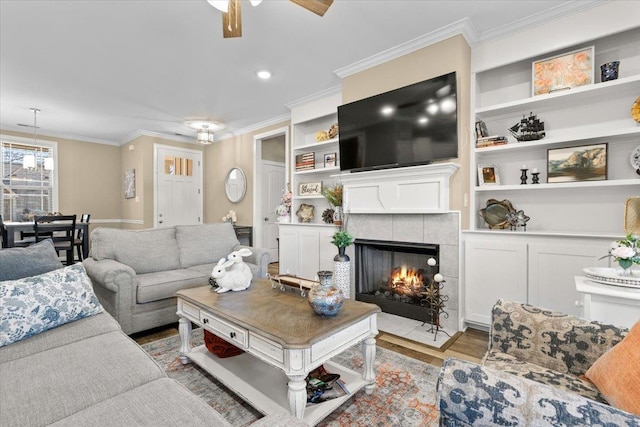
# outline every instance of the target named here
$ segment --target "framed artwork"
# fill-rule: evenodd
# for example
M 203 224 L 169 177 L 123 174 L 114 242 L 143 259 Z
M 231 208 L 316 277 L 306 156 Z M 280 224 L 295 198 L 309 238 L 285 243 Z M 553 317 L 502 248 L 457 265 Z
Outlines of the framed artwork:
M 488 165 L 478 165 L 478 181 L 480 186 L 491 185 L 500 185 L 500 180 L 497 165 L 492 164 Z
M 329 153 L 324 155 L 324 167 L 335 167 L 336 165 L 336 157 L 337 153 Z
M 322 182 L 311 182 L 307 183 L 299 183 L 299 196 L 309 196 L 322 195 Z
M 576 50 L 533 62 L 532 65 L 532 96 L 550 93 L 555 91 L 569 89 L 580 86 L 594 83 L 594 46 L 590 46 L 582 49 Z
M 131 169 L 124 172 L 124 195 L 125 199 L 135 198 L 135 169 Z
M 608 143 L 602 143 L 600 144 L 579 146 L 563 148 L 551 149 L 547 149 L 547 183 L 607 180 L 607 165 Z

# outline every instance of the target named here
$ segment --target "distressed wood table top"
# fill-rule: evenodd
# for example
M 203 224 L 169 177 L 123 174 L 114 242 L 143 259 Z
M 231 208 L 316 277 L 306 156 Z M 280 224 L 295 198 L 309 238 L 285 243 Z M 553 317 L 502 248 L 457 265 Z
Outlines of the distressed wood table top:
M 314 313 L 306 297 L 302 297 L 296 292 L 290 292 L 272 288 L 270 282 L 265 279 L 255 279 L 247 290 L 236 292 L 216 293 L 212 287 L 208 286 L 187 289 L 177 292 L 176 296 L 211 313 L 261 335 L 266 335 L 286 348 L 301 348 L 306 347 L 382 310 L 377 305 L 346 299 L 340 312 L 334 317 L 321 317 Z

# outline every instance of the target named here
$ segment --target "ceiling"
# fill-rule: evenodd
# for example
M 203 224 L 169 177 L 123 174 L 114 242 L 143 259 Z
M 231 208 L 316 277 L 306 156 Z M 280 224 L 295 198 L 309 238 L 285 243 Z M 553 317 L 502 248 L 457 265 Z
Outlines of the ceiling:
M 5 130 L 21 130 L 31 134 L 32 129 L 17 124 L 33 125 L 32 107 L 39 108 L 38 123 L 40 134 L 117 144 L 141 130 L 171 135 L 186 135 L 190 141 L 196 133 L 186 123 L 191 120 L 216 120 L 225 124 L 227 128 L 216 136 L 217 140 L 288 116 L 287 104 L 340 85 L 336 71 L 407 42 L 424 36 L 467 17 L 479 40 L 490 38 L 598 3 L 594 0 L 584 1 L 511 0 L 505 1 L 336 0 L 323 18 L 285 0 L 265 0 L 256 8 L 243 1 L 243 38 L 222 39 L 221 14 L 204 0 L 146 1 L 139 0 L 43 1 L 0 0 L 0 127 Z M 258 80 L 255 71 L 268 68 L 274 75 L 267 81 Z

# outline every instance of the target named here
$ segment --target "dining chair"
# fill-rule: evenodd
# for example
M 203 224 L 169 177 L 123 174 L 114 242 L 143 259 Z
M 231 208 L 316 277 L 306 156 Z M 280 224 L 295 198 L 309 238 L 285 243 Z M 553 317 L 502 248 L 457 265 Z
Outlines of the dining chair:
M 4 228 L 4 223 L 2 217 L 2 215 L 0 215 L 0 230 L 1 248 L 7 248 L 7 231 L 5 227 Z
M 75 233 L 76 215 L 55 215 L 53 216 L 39 216 L 34 218 L 34 229 L 36 242 L 48 239 L 52 239 L 55 248 L 58 253 L 62 252 L 66 252 L 66 265 L 72 265 L 74 262 L 74 241 Z
M 7 229 L 4 224 L 2 217 L 0 214 L 0 228 L 1 248 L 8 248 L 8 233 Z M 13 247 L 26 247 L 35 242 L 35 240 L 27 239 L 25 240 L 19 240 L 13 242 Z
M 77 251 L 78 259 L 79 261 L 83 261 L 87 256 L 89 254 L 85 254 L 82 249 L 84 244 L 84 239 L 87 238 L 83 229 L 76 229 L 76 235 L 74 239 L 74 245 Z M 80 221 L 82 223 L 89 223 L 91 214 L 82 214 Z

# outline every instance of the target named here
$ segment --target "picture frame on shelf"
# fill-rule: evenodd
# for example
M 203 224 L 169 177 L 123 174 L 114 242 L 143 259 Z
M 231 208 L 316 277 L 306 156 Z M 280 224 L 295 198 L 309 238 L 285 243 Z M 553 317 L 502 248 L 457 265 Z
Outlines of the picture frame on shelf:
M 532 96 L 547 94 L 556 91 L 569 89 L 594 83 L 594 60 L 595 50 L 594 45 L 539 60 L 532 62 Z
M 335 167 L 336 163 L 337 153 L 333 152 L 335 153 L 328 153 L 324 155 L 324 166 L 325 168 L 330 167 Z
M 500 180 L 499 173 L 497 165 L 493 164 L 482 164 L 478 166 L 478 180 L 479 186 L 500 185 Z
M 558 183 L 607 180 L 608 147 L 608 143 L 600 143 L 596 144 L 548 149 L 547 152 L 547 183 Z
M 298 171 L 312 170 L 315 169 L 315 152 L 307 152 L 305 153 L 299 154 L 295 156 L 295 170 Z
M 322 195 L 322 182 L 309 182 L 305 183 L 299 183 L 299 196 L 311 196 Z
M 489 136 L 486 124 L 485 122 L 481 120 L 476 120 L 475 125 L 476 141 L 480 138 L 488 137 Z

